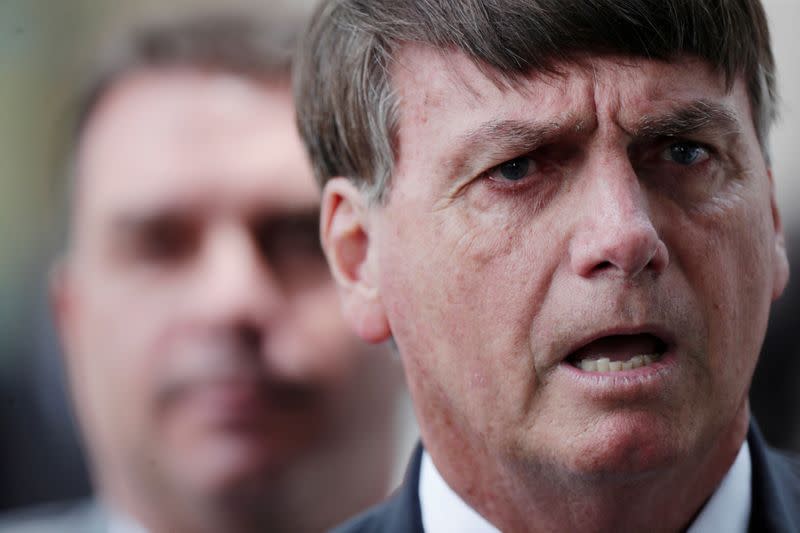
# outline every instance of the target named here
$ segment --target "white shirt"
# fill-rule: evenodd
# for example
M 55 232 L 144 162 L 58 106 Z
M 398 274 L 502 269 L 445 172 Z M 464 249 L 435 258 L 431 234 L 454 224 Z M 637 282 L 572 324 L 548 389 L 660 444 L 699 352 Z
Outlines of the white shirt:
M 148 533 L 146 529 L 132 519 L 125 515 L 112 511 L 109 517 L 109 522 L 108 533 Z
M 423 528 L 426 533 L 449 533 L 455 531 L 462 533 L 500 533 L 497 529 L 462 500 L 447 484 L 441 476 L 430 458 L 429 454 L 425 451 L 422 458 L 420 470 L 419 495 Z M 745 440 L 734 462 L 716 490 L 686 533 L 717 533 L 722 531 L 732 533 L 745 533 L 748 527 L 751 504 L 751 461 L 748 444 Z

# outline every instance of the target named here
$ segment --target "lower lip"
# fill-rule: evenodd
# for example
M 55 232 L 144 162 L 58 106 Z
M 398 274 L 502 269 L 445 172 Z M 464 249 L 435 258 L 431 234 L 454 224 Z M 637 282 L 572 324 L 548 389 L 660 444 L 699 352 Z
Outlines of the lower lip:
M 658 360 L 648 365 L 634 369 L 611 372 L 590 372 L 584 371 L 567 362 L 563 362 L 557 366 L 553 376 L 568 380 L 571 387 L 578 388 L 583 394 L 603 399 L 623 400 L 627 398 L 634 399 L 653 395 L 661 392 L 675 382 L 678 372 L 678 359 L 673 352 L 667 351 Z

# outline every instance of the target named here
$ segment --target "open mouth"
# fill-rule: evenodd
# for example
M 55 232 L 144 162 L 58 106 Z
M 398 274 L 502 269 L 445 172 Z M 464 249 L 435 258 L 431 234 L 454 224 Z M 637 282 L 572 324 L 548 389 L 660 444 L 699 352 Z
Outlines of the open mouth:
M 641 333 L 639 334 L 625 334 L 605 336 L 594 340 L 578 349 L 568 356 L 566 362 L 586 372 L 621 372 L 649 366 L 659 361 L 668 350 L 668 343 L 659 336 L 649 333 Z

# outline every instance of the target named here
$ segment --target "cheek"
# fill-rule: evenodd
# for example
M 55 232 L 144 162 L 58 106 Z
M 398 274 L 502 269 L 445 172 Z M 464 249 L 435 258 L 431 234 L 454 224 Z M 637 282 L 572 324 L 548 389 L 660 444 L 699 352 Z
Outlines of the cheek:
M 506 204 L 477 210 L 472 204 L 468 209 L 456 206 L 441 211 L 413 213 L 407 211 L 379 236 L 380 291 L 394 337 L 403 355 L 413 394 L 427 397 L 417 405 L 444 403 L 464 417 L 462 423 L 486 429 L 493 424 L 514 424 L 524 416 L 524 407 L 536 384 L 531 349 L 532 320 L 547 290 L 554 252 L 549 230 L 542 230 L 547 223 L 533 221 L 529 212 L 515 210 Z M 438 416 L 434 408 L 428 417 Z
M 355 372 L 355 368 L 368 349 L 352 332 L 341 314 L 338 294 L 334 283 L 330 278 L 325 281 L 308 286 L 294 292 L 289 300 L 289 305 L 282 317 L 271 329 L 269 333 L 274 339 L 268 351 L 281 356 L 294 359 L 297 365 L 308 379 L 333 384 L 346 382 Z
M 691 214 L 675 232 L 682 237 L 675 239 L 676 258 L 700 302 L 708 325 L 708 362 L 712 375 L 717 377 L 718 388 L 728 388 L 736 401 L 745 393 L 759 353 L 768 318 L 772 281 L 771 254 L 773 238 L 772 224 L 768 209 L 749 192 L 744 190 L 732 196 L 723 204 L 704 212 Z
M 116 420 L 115 425 L 141 426 L 155 395 L 160 368 L 166 363 L 158 352 L 158 340 L 169 320 L 169 314 L 175 312 L 173 306 L 160 290 L 132 291 L 115 281 L 111 283 L 96 283 L 92 289 L 84 291 L 81 313 L 81 333 L 75 356 L 81 359 L 81 376 L 92 411 Z

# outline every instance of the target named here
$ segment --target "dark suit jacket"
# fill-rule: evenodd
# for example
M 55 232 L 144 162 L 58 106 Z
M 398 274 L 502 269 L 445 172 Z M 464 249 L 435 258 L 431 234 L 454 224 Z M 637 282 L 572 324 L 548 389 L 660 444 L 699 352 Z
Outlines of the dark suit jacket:
M 755 423 L 751 423 L 748 440 L 752 464 L 752 499 L 749 531 L 753 533 L 800 533 L 800 460 L 769 448 Z M 414 453 L 403 484 L 389 500 L 335 529 L 331 533 L 423 533 L 418 490 L 422 447 L 418 446 Z

